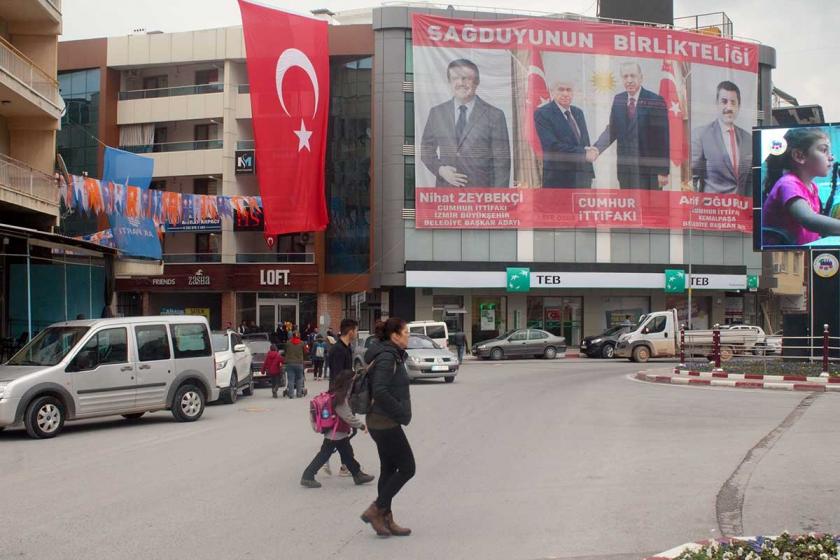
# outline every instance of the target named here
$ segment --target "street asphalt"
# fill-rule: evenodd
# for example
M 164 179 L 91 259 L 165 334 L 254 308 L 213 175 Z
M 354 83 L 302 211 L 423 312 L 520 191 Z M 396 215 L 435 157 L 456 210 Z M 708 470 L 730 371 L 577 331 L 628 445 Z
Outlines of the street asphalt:
M 683 543 L 739 530 L 747 534 L 840 530 L 839 487 L 834 469 L 839 457 L 838 395 L 658 385 L 630 379 L 641 366 L 623 361 L 561 359 L 493 362 L 467 361 L 453 385 L 431 380 L 411 385 L 414 419 L 406 430 L 417 460 L 417 474 L 394 501 L 395 519 L 415 532 L 408 538 L 379 539 L 358 517 L 375 496 L 375 483 L 360 487 L 337 475 L 337 455 L 332 460 L 335 476 L 317 475 L 324 488 L 313 490 L 299 487 L 300 474 L 321 443 L 308 425 L 308 399 L 271 399 L 267 388 L 232 405 L 210 405 L 199 422 L 176 424 L 169 413 L 155 413 L 133 423 L 114 418 L 68 424 L 58 439 L 35 441 L 18 428 L 0 432 L 0 559 L 147 559 L 151 558 L 250 559 L 513 559 L 636 560 Z M 352 439 L 357 456 L 366 471 L 378 476 L 375 446 L 365 433 Z M 309 381 L 310 396 L 324 389 L 326 383 Z M 649 363 L 646 368 L 674 366 Z

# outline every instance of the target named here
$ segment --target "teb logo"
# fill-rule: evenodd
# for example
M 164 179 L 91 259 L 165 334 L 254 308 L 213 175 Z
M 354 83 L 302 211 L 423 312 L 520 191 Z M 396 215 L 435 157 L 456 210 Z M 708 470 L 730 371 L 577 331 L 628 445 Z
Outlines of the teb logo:
M 530 269 L 521 267 L 509 267 L 507 270 L 507 280 L 506 287 L 508 292 L 528 292 L 530 289 Z

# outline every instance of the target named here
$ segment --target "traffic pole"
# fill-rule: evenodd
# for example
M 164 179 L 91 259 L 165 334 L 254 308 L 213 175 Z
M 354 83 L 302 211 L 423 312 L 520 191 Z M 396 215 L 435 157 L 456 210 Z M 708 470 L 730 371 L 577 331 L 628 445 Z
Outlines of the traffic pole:
M 685 324 L 680 324 L 680 359 L 679 368 L 686 368 L 685 351 Z
M 829 325 L 824 323 L 823 340 L 822 365 L 822 369 L 821 376 L 828 376 L 829 374 L 828 365 L 829 367 Z
M 721 370 L 720 338 L 720 325 L 715 323 L 713 333 L 713 356 L 715 368 L 714 369 L 718 371 Z

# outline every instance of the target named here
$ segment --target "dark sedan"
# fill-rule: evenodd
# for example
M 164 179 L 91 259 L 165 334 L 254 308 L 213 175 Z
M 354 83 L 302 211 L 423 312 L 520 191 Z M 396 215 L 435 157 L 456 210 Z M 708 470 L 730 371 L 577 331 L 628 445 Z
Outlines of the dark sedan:
M 615 346 L 620 335 L 629 332 L 636 327 L 625 325 L 619 325 L 610 328 L 598 335 L 585 337 L 582 341 L 580 347 L 580 352 L 590 358 L 599 358 L 612 359 L 614 355 Z
M 266 354 L 268 353 L 271 343 L 267 340 L 256 338 L 244 339 L 244 344 L 250 349 L 252 356 L 251 368 L 254 381 L 257 384 L 268 383 L 269 378 L 261 373 Z
M 543 357 L 547 359 L 553 359 L 560 355 L 565 355 L 567 345 L 564 337 L 557 336 L 541 329 L 519 329 L 507 333 L 499 337 L 474 344 L 472 348 L 472 354 L 483 359 L 491 358 L 497 361 L 506 357 Z

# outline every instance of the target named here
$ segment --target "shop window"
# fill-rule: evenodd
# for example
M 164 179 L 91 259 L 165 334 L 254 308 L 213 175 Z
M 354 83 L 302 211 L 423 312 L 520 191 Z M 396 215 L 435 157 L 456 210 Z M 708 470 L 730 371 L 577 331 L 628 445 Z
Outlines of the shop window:
M 567 344 L 571 346 L 578 346 L 582 337 L 583 325 L 583 297 L 548 297 L 532 296 L 527 298 L 527 327 L 541 329 L 555 335 L 565 337 Z
M 195 72 L 195 84 L 200 85 L 204 84 L 217 83 L 219 80 L 219 76 L 218 69 L 210 69 L 206 70 L 200 70 Z
M 485 340 L 496 337 L 505 332 L 507 328 L 505 317 L 506 317 L 507 298 L 503 296 L 474 296 L 472 299 L 472 312 L 471 339 L 473 344 Z

